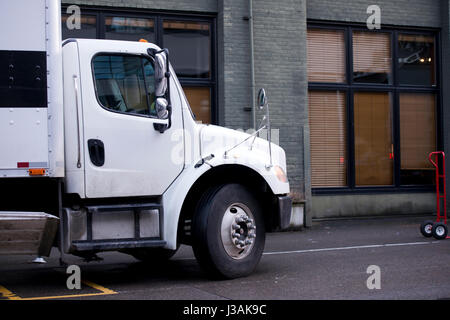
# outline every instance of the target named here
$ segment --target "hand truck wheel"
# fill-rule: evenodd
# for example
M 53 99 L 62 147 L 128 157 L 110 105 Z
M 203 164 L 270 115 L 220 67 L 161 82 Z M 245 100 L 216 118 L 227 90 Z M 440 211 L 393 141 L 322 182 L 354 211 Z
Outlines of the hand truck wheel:
M 431 237 L 432 235 L 432 230 L 434 222 L 435 221 L 430 220 L 426 220 L 421 224 L 420 229 L 421 234 L 425 237 Z
M 432 234 L 435 239 L 440 240 L 446 239 L 448 232 L 448 230 L 447 225 L 441 222 L 437 222 L 439 223 L 435 223 L 432 228 Z

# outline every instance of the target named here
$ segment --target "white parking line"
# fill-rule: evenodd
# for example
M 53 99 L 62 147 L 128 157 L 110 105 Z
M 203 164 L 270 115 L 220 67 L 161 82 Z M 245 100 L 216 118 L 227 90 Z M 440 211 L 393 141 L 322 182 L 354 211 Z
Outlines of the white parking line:
M 323 248 L 310 249 L 300 250 L 285 251 L 271 252 L 263 252 L 263 255 L 271 255 L 294 254 L 305 253 L 320 252 L 333 251 L 348 250 L 357 249 L 378 248 L 389 247 L 406 246 L 423 245 L 440 243 L 442 241 L 427 241 L 425 242 L 420 242 L 398 243 L 379 244 L 371 245 L 351 246 L 345 247 Z M 188 257 L 184 258 L 174 258 L 173 261 L 188 260 L 195 260 L 195 257 Z
M 441 241 L 429 241 L 427 242 L 421 242 L 399 243 L 380 244 L 372 245 L 368 245 L 354 246 L 342 247 L 326 248 L 322 248 L 302 250 L 285 251 L 271 252 L 264 252 L 263 255 L 269 255 L 290 254 L 318 252 L 331 251 L 349 250 L 356 249 L 379 248 L 387 247 L 406 246 L 420 245 L 431 244 L 439 243 Z

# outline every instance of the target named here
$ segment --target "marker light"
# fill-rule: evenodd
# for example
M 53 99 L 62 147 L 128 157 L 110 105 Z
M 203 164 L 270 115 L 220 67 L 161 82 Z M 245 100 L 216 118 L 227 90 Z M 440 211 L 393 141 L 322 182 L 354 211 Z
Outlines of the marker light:
M 30 176 L 41 176 L 45 175 L 45 172 L 46 170 L 42 168 L 32 168 L 34 169 L 29 169 L 28 171 Z
M 288 181 L 286 174 L 283 169 L 279 166 L 275 165 L 274 168 L 275 173 L 278 180 L 284 183 L 287 183 Z

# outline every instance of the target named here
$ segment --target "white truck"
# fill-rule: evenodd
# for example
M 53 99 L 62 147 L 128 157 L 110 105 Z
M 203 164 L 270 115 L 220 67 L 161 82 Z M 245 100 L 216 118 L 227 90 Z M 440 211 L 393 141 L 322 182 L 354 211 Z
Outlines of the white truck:
M 230 278 L 245 276 L 252 272 L 260 260 L 265 242 L 265 232 L 284 229 L 289 226 L 292 204 L 286 170 L 285 152 L 278 145 L 256 136 L 263 129 L 269 129 L 268 108 L 264 91 L 260 90 L 259 105 L 267 111 L 262 127 L 252 135 L 218 126 L 197 124 L 169 60 L 168 51 L 150 43 L 140 42 L 79 39 L 61 40 L 61 9 L 59 0 L 15 0 L 0 2 L 0 254 L 30 254 L 48 256 L 52 247 L 58 247 L 62 258 L 67 253 L 93 260 L 100 251 L 120 251 L 145 261 L 170 258 L 181 244 L 191 245 L 199 264 L 212 276 Z

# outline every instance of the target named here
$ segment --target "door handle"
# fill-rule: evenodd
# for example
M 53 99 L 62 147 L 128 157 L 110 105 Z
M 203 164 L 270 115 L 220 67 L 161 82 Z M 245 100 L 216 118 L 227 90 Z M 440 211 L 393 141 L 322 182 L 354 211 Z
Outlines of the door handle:
M 90 159 L 92 163 L 96 166 L 100 167 L 104 165 L 105 159 L 105 152 L 104 145 L 102 141 L 97 139 L 89 139 L 88 142 L 88 147 Z

